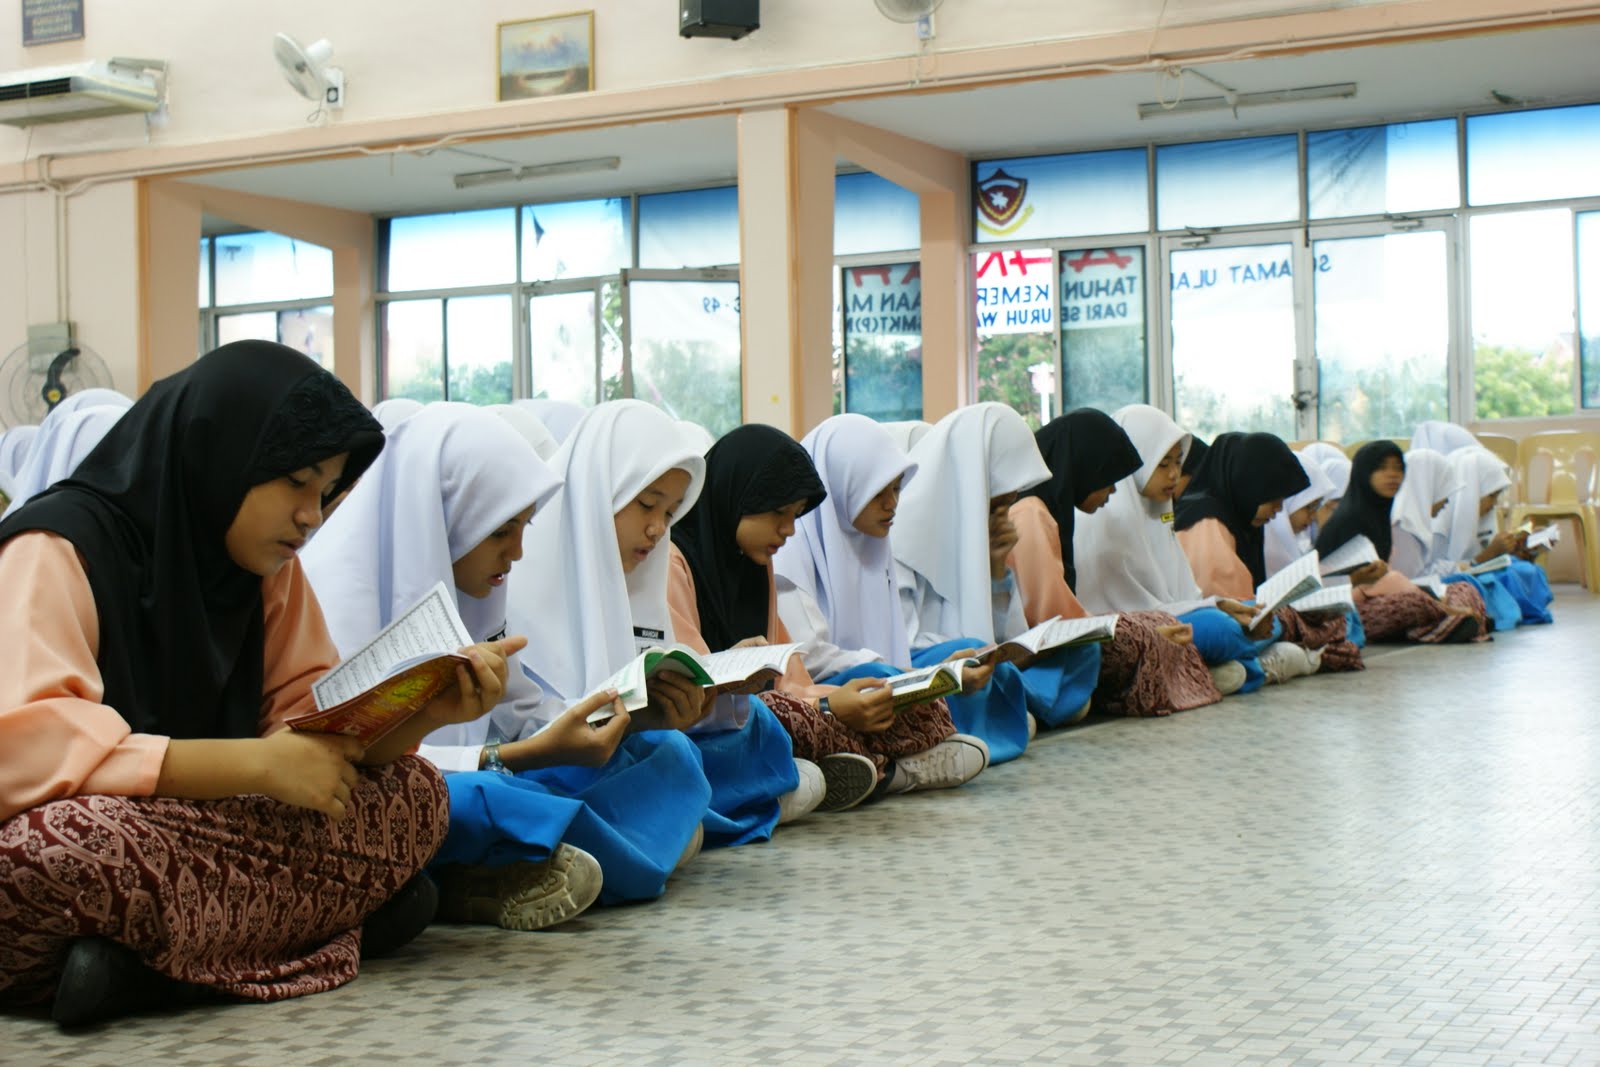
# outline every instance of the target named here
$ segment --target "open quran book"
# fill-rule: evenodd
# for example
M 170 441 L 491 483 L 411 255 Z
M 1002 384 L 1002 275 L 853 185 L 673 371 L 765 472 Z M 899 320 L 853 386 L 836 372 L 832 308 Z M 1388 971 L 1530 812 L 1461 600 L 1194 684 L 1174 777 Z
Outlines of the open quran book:
M 1325 578 L 1347 575 L 1371 563 L 1379 562 L 1379 555 L 1373 542 L 1364 535 L 1357 534 L 1336 549 L 1321 558 L 1319 568 L 1321 576 Z
M 1324 615 L 1343 615 L 1355 610 L 1352 586 L 1346 584 L 1322 587 L 1290 602 L 1290 606 L 1303 615 L 1313 616 Z
M 960 691 L 962 683 L 962 670 L 971 660 L 955 660 L 897 675 L 884 680 L 884 684 L 891 687 L 893 694 L 893 705 L 896 711 L 910 705 L 924 703 Z
M 1509 568 L 1513 558 L 1507 554 L 1501 554 L 1483 562 L 1465 568 L 1464 573 L 1471 575 L 1485 575 Z
M 453 592 L 440 582 L 358 651 L 341 662 L 311 686 L 318 710 L 289 718 L 286 725 L 305 732 L 337 734 L 355 737 L 369 747 L 409 718 L 457 683 L 457 667 L 471 662 L 454 651 L 473 643 L 456 611 Z
M 704 654 L 682 645 L 654 646 L 646 649 L 596 688 L 595 693 L 614 688 L 625 710 L 632 712 L 645 707 L 649 699 L 647 688 L 649 678 L 666 671 L 682 674 L 701 686 L 721 694 L 758 692 L 782 676 L 800 647 L 799 643 L 736 648 L 717 653 Z M 608 705 L 590 714 L 586 721 L 597 724 L 612 718 L 616 712 Z
M 1529 532 L 1524 543 L 1529 552 L 1550 548 L 1559 543 L 1561 536 L 1560 525 L 1551 524 Z
M 1089 644 L 1106 642 L 1114 639 L 1118 616 L 1113 614 L 1068 619 L 1057 617 L 1047 620 L 1017 636 L 981 649 L 971 660 L 979 666 L 1011 662 L 1024 666 L 1064 649 Z
M 1293 602 L 1320 588 L 1322 584 L 1319 568 L 1319 557 L 1317 552 L 1313 551 L 1291 563 L 1270 577 L 1257 588 L 1255 599 L 1256 614 L 1246 629 L 1252 630 L 1280 608 Z

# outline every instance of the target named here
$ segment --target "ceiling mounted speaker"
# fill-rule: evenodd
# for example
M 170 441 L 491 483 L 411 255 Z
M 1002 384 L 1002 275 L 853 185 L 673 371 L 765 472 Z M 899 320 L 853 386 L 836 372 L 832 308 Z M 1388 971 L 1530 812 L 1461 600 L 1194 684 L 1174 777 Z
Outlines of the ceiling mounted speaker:
M 717 37 L 732 40 L 740 39 L 760 26 L 759 11 L 759 0 L 680 0 L 680 13 L 679 32 L 682 37 Z

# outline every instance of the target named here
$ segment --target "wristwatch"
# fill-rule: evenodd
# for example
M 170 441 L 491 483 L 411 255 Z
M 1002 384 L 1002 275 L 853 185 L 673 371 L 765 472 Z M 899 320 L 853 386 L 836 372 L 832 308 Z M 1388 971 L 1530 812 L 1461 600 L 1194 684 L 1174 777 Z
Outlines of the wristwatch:
M 825 696 L 820 698 L 818 706 L 818 710 L 825 715 L 832 715 L 829 698 Z
M 483 762 L 482 769 L 496 773 L 509 775 L 511 773 L 502 761 L 500 755 L 500 741 L 491 741 L 483 747 Z

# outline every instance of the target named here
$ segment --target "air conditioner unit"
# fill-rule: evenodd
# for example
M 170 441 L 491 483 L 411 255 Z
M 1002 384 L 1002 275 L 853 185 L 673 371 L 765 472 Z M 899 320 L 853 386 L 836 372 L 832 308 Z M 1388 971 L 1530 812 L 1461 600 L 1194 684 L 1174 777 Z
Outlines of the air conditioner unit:
M 157 75 L 166 69 L 163 61 L 114 59 L 108 62 L 88 62 L 48 68 L 36 68 L 0 75 L 0 122 L 20 127 L 114 115 L 153 112 L 162 105 L 162 87 Z

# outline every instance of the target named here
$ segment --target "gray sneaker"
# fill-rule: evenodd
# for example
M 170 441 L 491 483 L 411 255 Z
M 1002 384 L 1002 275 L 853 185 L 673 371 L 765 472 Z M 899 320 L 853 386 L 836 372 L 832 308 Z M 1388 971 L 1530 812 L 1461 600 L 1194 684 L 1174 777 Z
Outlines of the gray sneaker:
M 818 762 L 826 782 L 826 794 L 816 810 L 826 812 L 843 811 L 858 805 L 872 795 L 879 782 L 877 767 L 871 759 L 854 753 L 836 753 L 820 758 Z
M 921 790 L 952 788 L 965 784 L 989 766 L 989 750 L 982 738 L 958 733 L 927 750 L 896 760 L 886 791 L 892 794 Z
M 497 925 L 510 930 L 533 931 L 555 926 L 582 913 L 599 897 L 603 879 L 599 862 L 587 852 L 562 843 L 548 860 L 495 866 L 456 866 L 443 868 L 439 876 L 439 922 Z
M 1239 691 L 1247 680 L 1247 672 L 1243 664 L 1236 660 L 1210 666 L 1208 669 L 1215 686 L 1222 696 L 1226 697 Z

